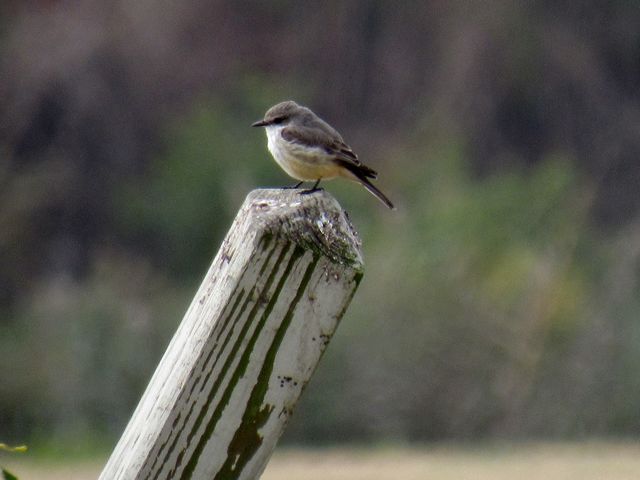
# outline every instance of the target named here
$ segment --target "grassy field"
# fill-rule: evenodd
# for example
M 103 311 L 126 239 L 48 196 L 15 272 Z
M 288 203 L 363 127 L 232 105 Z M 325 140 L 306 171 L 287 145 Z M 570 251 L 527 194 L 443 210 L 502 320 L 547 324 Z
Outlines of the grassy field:
M 640 478 L 640 443 L 587 442 L 566 444 L 562 443 L 465 447 L 452 445 L 417 448 L 298 450 L 279 450 L 274 456 L 262 478 L 264 480 L 287 480 L 291 479 L 318 480 L 385 480 L 389 479 L 410 480 L 489 480 L 516 479 L 523 480 L 628 480 Z M 3 466 L 7 467 L 22 480 L 83 480 L 96 479 L 105 459 L 64 463 L 27 460 L 24 455 L 20 460 L 3 456 Z

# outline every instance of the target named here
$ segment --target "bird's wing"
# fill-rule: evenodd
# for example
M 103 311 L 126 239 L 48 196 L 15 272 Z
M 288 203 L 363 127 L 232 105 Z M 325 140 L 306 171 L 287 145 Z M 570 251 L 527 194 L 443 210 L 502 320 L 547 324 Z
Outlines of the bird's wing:
M 311 148 L 321 148 L 328 154 L 333 156 L 349 170 L 356 169 L 361 170 L 368 178 L 374 178 L 378 175 L 374 170 L 363 164 L 349 146 L 344 142 L 339 134 L 327 124 L 325 124 L 329 131 L 325 128 L 312 128 L 301 126 L 289 126 L 282 129 L 281 136 L 288 142 L 299 144 Z

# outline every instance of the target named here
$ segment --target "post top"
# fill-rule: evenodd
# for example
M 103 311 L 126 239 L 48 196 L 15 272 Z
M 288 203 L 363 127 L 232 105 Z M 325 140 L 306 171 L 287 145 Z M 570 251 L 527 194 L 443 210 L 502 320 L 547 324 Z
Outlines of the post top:
M 249 193 L 242 208 L 253 220 L 252 224 L 272 234 L 282 236 L 306 248 L 319 252 L 337 263 L 346 264 L 359 271 L 363 269 L 363 259 L 361 249 L 361 242 L 358 235 L 345 212 L 334 197 L 323 189 L 309 194 L 301 194 L 301 189 L 256 189 Z

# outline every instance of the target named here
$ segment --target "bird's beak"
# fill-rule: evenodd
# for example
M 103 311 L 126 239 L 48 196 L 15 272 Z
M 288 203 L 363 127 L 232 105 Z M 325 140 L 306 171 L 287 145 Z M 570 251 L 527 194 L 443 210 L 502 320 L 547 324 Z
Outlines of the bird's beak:
M 264 120 L 260 120 L 250 125 L 253 127 L 260 127 L 268 125 L 268 124 L 269 123 Z

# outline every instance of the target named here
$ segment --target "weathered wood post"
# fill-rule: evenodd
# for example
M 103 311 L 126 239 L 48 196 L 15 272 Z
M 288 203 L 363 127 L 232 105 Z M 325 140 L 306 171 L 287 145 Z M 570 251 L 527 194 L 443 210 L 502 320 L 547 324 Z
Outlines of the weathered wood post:
M 358 237 L 338 203 L 324 191 L 302 196 L 297 190 L 256 190 L 249 194 L 149 384 L 124 433 L 100 476 L 101 480 L 144 479 L 257 479 L 262 472 L 304 387 L 308 382 L 349 303 L 362 277 L 363 264 Z

